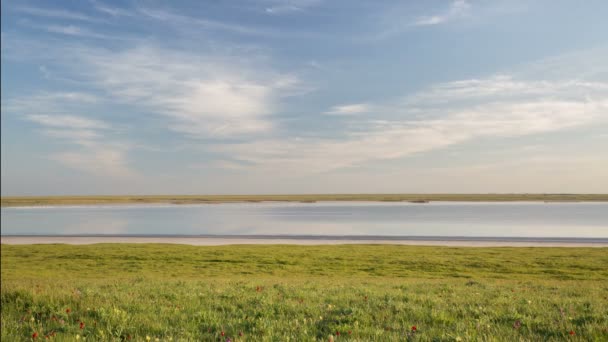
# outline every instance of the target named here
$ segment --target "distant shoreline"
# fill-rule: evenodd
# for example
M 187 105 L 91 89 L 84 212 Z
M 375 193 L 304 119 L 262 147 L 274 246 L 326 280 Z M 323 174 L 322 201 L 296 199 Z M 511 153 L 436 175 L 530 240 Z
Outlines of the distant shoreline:
M 558 238 L 510 237 L 474 237 L 416 236 L 319 236 L 253 235 L 198 235 L 190 236 L 168 235 L 64 235 L 5 235 L 0 238 L 2 244 L 18 245 L 25 244 L 66 244 L 81 245 L 103 243 L 155 243 L 178 244 L 201 246 L 238 245 L 279 245 L 283 244 L 296 245 L 331 245 L 354 244 L 382 244 L 465 247 L 608 247 L 608 238 Z
M 310 203 L 330 201 L 360 201 L 383 202 L 406 202 L 422 204 L 437 201 L 488 202 L 510 202 L 523 201 L 546 202 L 608 202 L 608 194 L 310 194 L 306 195 L 177 195 L 115 196 L 42 196 L 22 197 L 12 196 L 2 197 L 0 203 L 2 207 L 43 206 L 78 205 L 121 204 L 148 204 L 153 203 L 176 204 L 204 204 L 237 203 L 282 202 L 291 202 Z

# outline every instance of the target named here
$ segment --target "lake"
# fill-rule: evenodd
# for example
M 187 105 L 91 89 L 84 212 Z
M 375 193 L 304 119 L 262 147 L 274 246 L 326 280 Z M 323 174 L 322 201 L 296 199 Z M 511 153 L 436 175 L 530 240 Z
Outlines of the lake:
M 194 235 L 274 235 L 326 236 L 447 237 L 499 237 L 510 238 L 523 237 L 558 238 L 608 238 L 608 203 L 576 202 L 553 203 L 531 202 L 434 202 L 428 203 L 390 202 L 328 202 L 306 203 L 282 202 L 264 202 L 260 203 L 236 203 L 189 205 L 158 204 L 36 207 L 10 207 L 1 209 L 2 235 L 165 235 L 169 236 Z

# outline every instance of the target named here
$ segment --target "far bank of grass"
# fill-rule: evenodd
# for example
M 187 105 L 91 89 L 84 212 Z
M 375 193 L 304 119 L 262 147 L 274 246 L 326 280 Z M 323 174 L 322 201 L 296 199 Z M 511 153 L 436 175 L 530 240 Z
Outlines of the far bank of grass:
M 77 338 L 96 341 L 149 340 L 170 341 L 383 341 L 562 340 L 603 341 L 608 339 L 608 253 L 607 248 L 459 248 L 379 245 L 301 246 L 194 246 L 151 244 L 101 244 L 84 246 L 64 245 L 2 245 L 2 340 L 12 341 L 42 339 L 46 336 L 56 341 L 73 341 Z
M 153 203 L 188 204 L 277 201 L 298 202 L 310 203 L 320 201 L 363 201 L 410 202 L 423 203 L 433 201 L 542 201 L 552 202 L 608 201 L 608 194 L 313 194 L 299 195 L 178 195 L 118 196 L 66 196 L 2 197 L 0 201 L 2 207 L 21 206 L 76 205 Z

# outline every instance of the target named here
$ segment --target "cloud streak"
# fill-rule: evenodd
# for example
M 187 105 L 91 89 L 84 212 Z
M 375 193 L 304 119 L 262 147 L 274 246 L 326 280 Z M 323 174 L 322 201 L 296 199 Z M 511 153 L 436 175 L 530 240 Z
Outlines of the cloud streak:
M 50 18 L 57 19 L 72 20 L 90 22 L 102 22 L 104 21 L 81 13 L 62 9 L 52 9 L 33 7 L 23 6 L 12 8 L 18 12 L 33 16 Z
M 323 114 L 329 115 L 355 115 L 363 113 L 370 111 L 371 107 L 368 103 L 358 103 L 357 104 L 339 105 L 331 108 Z
M 51 33 L 61 34 L 70 36 L 87 38 L 106 39 L 121 40 L 126 38 L 123 37 L 114 37 L 103 34 L 97 33 L 85 28 L 80 27 L 73 25 L 66 25 L 68 26 L 60 25 L 51 25 L 47 26 L 35 26 L 41 28 Z
M 53 127 L 58 127 L 72 129 L 108 129 L 109 125 L 101 121 L 77 116 L 65 115 L 30 114 L 26 116 L 27 120 L 31 121 L 44 126 Z
M 430 16 L 424 16 L 420 17 L 415 21 L 413 23 L 414 26 L 430 26 L 445 23 L 454 19 L 459 18 L 464 16 L 470 11 L 471 5 L 465 0 L 454 0 L 451 4 L 448 10 L 444 13 Z
M 113 17 L 132 17 L 135 15 L 132 11 L 117 7 L 110 6 L 104 3 L 99 1 L 91 0 L 91 2 L 94 8 L 98 11 L 105 14 L 109 15 Z
M 278 15 L 304 11 L 308 8 L 318 5 L 323 1 L 320 0 L 275 0 L 271 5 L 265 8 L 265 12 L 272 15 Z
M 225 22 L 196 17 L 187 16 L 174 13 L 164 10 L 143 7 L 138 9 L 138 12 L 148 17 L 172 26 L 179 29 L 184 29 L 193 28 L 226 32 L 228 33 L 248 36 L 271 37 L 283 37 L 287 34 L 284 32 L 270 28 L 247 26 Z

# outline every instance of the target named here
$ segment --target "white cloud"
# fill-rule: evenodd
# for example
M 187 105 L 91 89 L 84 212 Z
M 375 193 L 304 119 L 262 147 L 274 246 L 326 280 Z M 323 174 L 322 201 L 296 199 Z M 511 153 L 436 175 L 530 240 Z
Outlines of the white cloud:
M 281 96 L 290 92 L 298 81 L 293 75 L 278 74 L 260 67 L 253 62 L 227 57 L 215 57 L 177 51 L 169 51 L 151 46 L 144 46 L 121 52 L 113 52 L 105 50 L 74 51 L 83 69 L 74 71 L 90 78 L 91 82 L 119 101 L 171 118 L 170 129 L 198 137 L 221 136 L 267 132 L 274 127 L 268 116 L 274 112 Z
M 449 9 L 445 13 L 437 15 L 428 16 L 424 16 L 417 19 L 413 24 L 415 26 L 424 26 L 435 25 L 447 22 L 454 19 L 465 16 L 469 11 L 471 6 L 468 1 L 464 0 L 454 0 L 451 4 Z
M 417 119 L 399 119 L 366 121 L 362 123 L 365 130 L 348 133 L 347 137 L 341 140 L 304 138 L 295 138 L 284 141 L 269 139 L 242 144 L 216 145 L 217 149 L 238 160 L 250 163 L 263 170 L 281 169 L 290 174 L 301 174 L 309 172 L 323 172 L 361 165 L 372 161 L 402 158 L 417 153 L 425 152 L 480 138 L 513 137 L 559 131 L 608 120 L 608 88 L 606 83 L 592 83 L 572 80 L 559 82 L 515 80 L 509 77 L 496 76 L 481 80 L 452 82 L 435 86 L 426 91 L 411 96 L 404 101 L 409 105 L 391 115 L 395 116 L 412 117 L 412 113 L 429 112 L 435 114 Z M 448 103 L 443 102 L 445 98 L 450 99 Z
M 362 113 L 370 111 L 371 107 L 368 103 L 359 103 L 357 104 L 352 104 L 335 106 L 331 108 L 323 114 L 332 115 L 353 115 Z
M 439 24 L 443 22 L 448 18 L 444 16 L 431 16 L 429 17 L 422 17 L 417 20 L 416 19 L 415 25 L 419 26 L 434 25 Z

